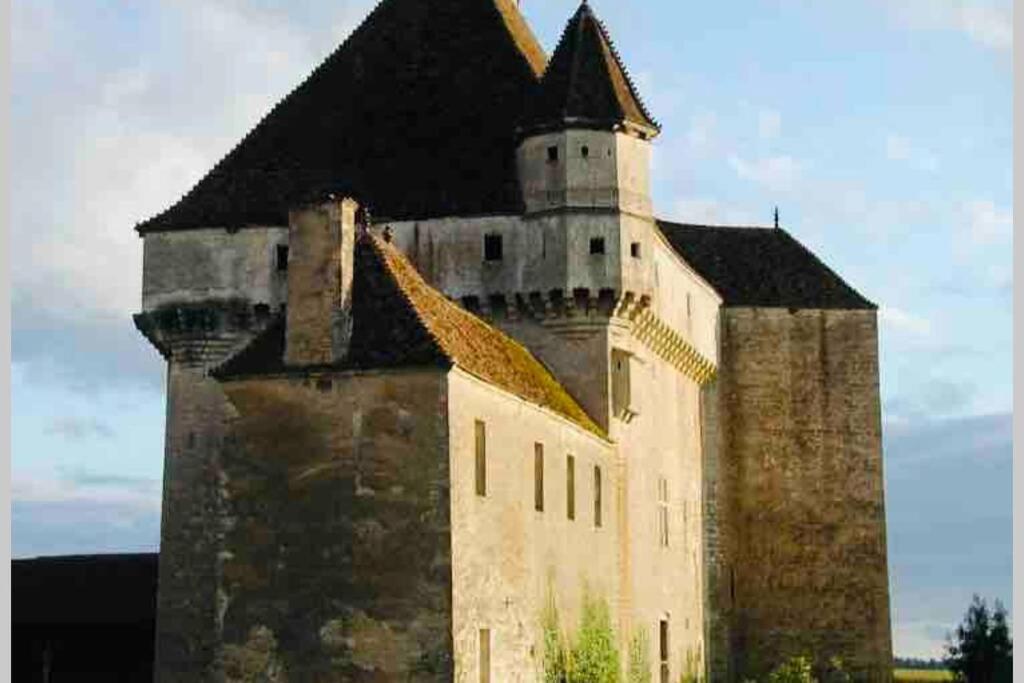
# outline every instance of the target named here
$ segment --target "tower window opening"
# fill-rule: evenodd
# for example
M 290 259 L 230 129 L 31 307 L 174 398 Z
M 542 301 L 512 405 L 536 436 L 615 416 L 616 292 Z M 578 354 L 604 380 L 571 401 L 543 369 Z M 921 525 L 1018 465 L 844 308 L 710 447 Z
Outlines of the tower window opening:
M 599 529 L 602 525 L 602 480 L 600 467 L 594 466 L 594 525 Z
M 544 510 L 544 446 L 540 443 L 535 443 L 534 452 L 534 496 L 535 510 L 541 512 Z
M 482 497 L 486 495 L 486 429 L 484 421 L 476 420 L 475 423 L 475 490 L 477 495 Z
M 602 237 L 595 237 L 590 239 L 590 255 L 602 255 L 606 253 L 605 244 L 605 239 Z
M 288 268 L 289 249 L 287 245 L 278 245 L 276 248 L 276 270 L 279 272 L 286 272 Z
M 588 146 L 587 145 L 583 145 L 581 149 L 581 154 L 582 158 L 586 159 L 589 158 L 590 151 Z
M 549 146 L 547 149 L 547 158 L 548 162 L 557 162 L 559 157 L 558 152 L 558 146 Z
M 669 624 L 667 619 L 661 619 L 659 625 L 659 645 L 660 683 L 669 683 L 670 679 L 669 662 Z
M 567 458 L 566 494 L 567 510 L 567 517 L 570 521 L 575 519 L 575 457 L 570 454 Z
M 669 547 L 669 515 L 668 492 L 668 484 L 666 478 L 662 477 L 658 481 L 658 528 L 659 544 L 663 547 Z
M 633 242 L 630 246 L 631 257 L 637 259 L 641 259 L 641 246 L 639 242 Z
M 503 258 L 503 239 L 501 234 L 489 234 L 484 236 L 484 257 L 485 261 L 501 261 Z

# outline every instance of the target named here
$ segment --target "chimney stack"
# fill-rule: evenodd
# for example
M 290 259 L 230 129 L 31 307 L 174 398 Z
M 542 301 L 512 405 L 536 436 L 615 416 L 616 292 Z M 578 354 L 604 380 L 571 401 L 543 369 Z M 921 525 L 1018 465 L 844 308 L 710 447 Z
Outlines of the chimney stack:
M 337 200 L 332 198 L 323 203 L 292 210 L 289 214 L 288 293 L 285 363 L 292 366 L 326 365 L 343 360 L 348 353 L 352 329 L 351 308 L 357 202 L 348 198 Z

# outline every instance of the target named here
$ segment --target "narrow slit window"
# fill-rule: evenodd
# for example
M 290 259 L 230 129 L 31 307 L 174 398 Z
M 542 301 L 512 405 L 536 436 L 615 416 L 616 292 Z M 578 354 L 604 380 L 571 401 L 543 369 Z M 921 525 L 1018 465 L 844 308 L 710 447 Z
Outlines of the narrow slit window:
M 480 629 L 479 634 L 479 679 L 480 683 L 490 683 L 491 679 L 491 638 L 490 629 Z
M 659 543 L 661 547 L 669 547 L 669 510 L 668 501 L 667 480 L 662 476 L 658 481 L 658 525 Z
M 475 488 L 477 496 L 486 496 L 486 427 L 483 421 L 477 420 L 475 423 Z
M 567 459 L 566 487 L 567 515 L 568 519 L 575 520 L 575 457 L 570 454 Z
M 637 259 L 641 259 L 641 244 L 638 242 L 632 242 L 630 248 L 631 257 Z
M 276 249 L 276 268 L 278 272 L 286 272 L 288 268 L 289 249 L 287 245 L 278 245 Z
M 541 512 L 544 510 L 544 445 L 536 442 L 534 450 L 534 498 L 535 510 Z
M 501 234 L 489 234 L 484 236 L 484 257 L 485 261 L 501 261 L 503 258 L 503 239 Z
M 669 662 L 669 623 L 667 619 L 661 619 L 659 625 L 659 645 L 660 683 L 669 683 L 670 679 Z
M 590 254 L 595 255 L 602 255 L 606 253 L 605 244 L 605 239 L 602 237 L 595 237 L 590 239 Z
M 547 149 L 547 160 L 552 163 L 557 162 L 559 157 L 558 150 L 558 146 L 549 146 Z
M 581 154 L 582 158 L 586 159 L 589 158 L 590 152 L 589 148 L 586 144 L 581 147 Z
M 602 527 L 602 476 L 600 467 L 594 466 L 594 523 L 597 528 Z

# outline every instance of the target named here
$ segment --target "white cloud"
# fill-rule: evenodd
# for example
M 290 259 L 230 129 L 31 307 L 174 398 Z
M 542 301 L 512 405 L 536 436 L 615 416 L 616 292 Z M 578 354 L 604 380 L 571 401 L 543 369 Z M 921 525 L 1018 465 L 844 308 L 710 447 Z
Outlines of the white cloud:
M 673 206 L 673 218 L 682 222 L 687 222 L 699 224 L 726 225 L 752 225 L 757 224 L 752 214 L 744 208 L 728 205 L 714 199 L 691 197 L 677 199 Z
M 712 112 L 705 111 L 693 115 L 690 119 L 689 126 L 686 133 L 686 140 L 689 145 L 699 151 L 708 151 L 713 147 L 716 137 L 716 132 L 718 124 L 717 116 Z
M 947 0 L 884 0 L 883 5 L 906 27 L 915 30 L 943 30 L 960 32 L 970 40 L 984 47 L 1001 52 L 1010 52 L 1013 46 L 1012 6 L 1008 4 L 995 4 L 966 0 L 951 2 Z
M 927 337 L 931 335 L 933 330 L 931 322 L 926 318 L 908 312 L 897 307 L 882 306 L 879 311 L 879 316 L 884 326 L 897 333 L 921 337 Z
M 982 199 L 977 199 L 965 203 L 961 208 L 966 220 L 970 241 L 975 245 L 988 245 L 1008 242 L 1012 239 L 1013 227 L 1013 218 L 1010 211 L 997 205 L 992 200 Z
M 759 136 L 764 140 L 772 140 L 778 137 L 781 132 L 782 121 L 780 112 L 770 109 L 762 109 L 758 114 L 758 128 Z
M 727 161 L 739 178 L 757 183 L 775 191 L 786 191 L 792 189 L 800 177 L 802 171 L 801 164 L 791 156 L 782 155 L 754 160 L 747 160 L 732 154 Z
M 112 428 L 107 424 L 96 419 L 72 417 L 62 417 L 53 420 L 46 428 L 47 433 L 61 436 L 72 441 L 78 441 L 91 438 L 110 438 L 114 435 Z
M 891 161 L 905 162 L 917 169 L 928 172 L 934 172 L 938 170 L 939 163 L 937 157 L 929 151 L 915 147 L 907 137 L 889 133 L 886 138 L 886 156 Z

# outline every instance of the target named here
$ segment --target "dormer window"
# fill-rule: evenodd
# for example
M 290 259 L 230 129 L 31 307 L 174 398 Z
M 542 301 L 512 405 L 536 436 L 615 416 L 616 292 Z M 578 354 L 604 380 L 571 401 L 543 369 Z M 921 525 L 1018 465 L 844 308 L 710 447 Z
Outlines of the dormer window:
M 549 146 L 547 149 L 547 159 L 549 163 L 553 163 L 558 161 L 558 146 Z
M 503 259 L 503 242 L 501 234 L 489 234 L 484 236 L 484 259 L 489 262 L 500 261 Z
M 605 239 L 602 237 L 595 237 L 590 239 L 590 255 L 602 255 L 606 253 L 605 244 Z

